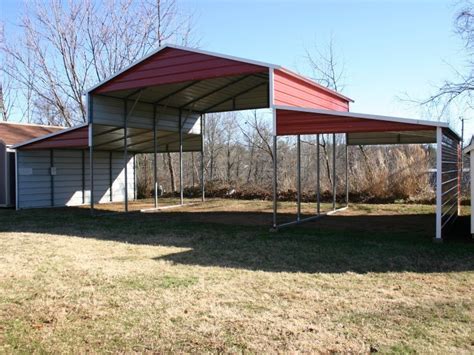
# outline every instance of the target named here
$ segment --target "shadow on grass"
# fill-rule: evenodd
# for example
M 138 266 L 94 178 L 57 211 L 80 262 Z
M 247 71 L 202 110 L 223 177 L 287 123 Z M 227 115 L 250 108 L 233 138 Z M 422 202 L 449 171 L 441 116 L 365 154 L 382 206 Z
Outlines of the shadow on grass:
M 453 238 L 442 244 L 434 244 L 431 239 L 434 234 L 434 214 L 411 215 L 363 215 L 359 216 L 339 215 L 325 217 L 317 221 L 281 230 L 276 233 L 269 232 L 268 223 L 272 217 L 269 213 L 223 212 L 175 212 L 114 214 L 92 217 L 87 209 L 73 208 L 61 208 L 20 211 L 0 210 L 0 231 L 46 233 L 55 235 L 88 238 L 135 244 L 186 247 L 188 251 L 161 256 L 154 259 L 187 265 L 208 266 L 277 272 L 332 273 L 354 272 L 358 273 L 377 272 L 418 272 L 422 273 L 468 271 L 474 271 L 474 243 L 468 238 L 459 237 L 469 233 L 469 217 L 460 217 L 451 232 Z M 291 217 L 283 214 L 282 219 Z

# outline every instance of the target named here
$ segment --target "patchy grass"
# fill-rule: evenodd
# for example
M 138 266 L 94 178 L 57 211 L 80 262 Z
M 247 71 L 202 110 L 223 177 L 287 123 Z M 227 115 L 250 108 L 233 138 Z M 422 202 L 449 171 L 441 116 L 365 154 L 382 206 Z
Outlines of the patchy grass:
M 439 245 L 431 242 L 434 231 L 433 207 L 416 205 L 356 205 L 343 213 L 301 226 L 270 233 L 268 229 L 270 202 L 215 200 L 205 204 L 152 213 L 113 214 L 94 218 L 83 208 L 29 210 L 25 211 L 0 210 L 0 352 L 175 352 L 347 352 L 426 353 L 472 353 L 474 349 L 473 325 L 474 243 L 460 239 Z M 281 203 L 282 220 L 288 219 L 295 204 Z M 106 212 L 120 209 L 115 205 L 100 206 Z M 309 214 L 315 206 L 306 204 L 302 210 Z

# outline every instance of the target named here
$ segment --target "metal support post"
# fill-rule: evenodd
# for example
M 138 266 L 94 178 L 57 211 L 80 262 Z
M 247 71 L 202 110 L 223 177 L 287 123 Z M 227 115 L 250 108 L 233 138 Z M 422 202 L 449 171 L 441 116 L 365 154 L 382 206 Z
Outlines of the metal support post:
M 183 205 L 184 203 L 184 198 L 183 179 L 183 156 L 182 158 L 183 152 L 183 145 L 182 124 L 182 112 L 180 109 L 179 114 L 179 171 L 180 191 L 180 204 Z
M 157 208 L 158 206 L 158 188 L 157 167 L 157 124 L 156 119 L 157 121 L 156 112 L 156 105 L 154 105 L 153 108 L 153 151 L 154 159 L 153 157 L 154 175 L 154 207 Z
M 91 214 L 94 214 L 94 180 L 93 149 L 93 110 L 93 101 L 92 97 L 89 93 L 87 96 L 87 102 L 88 108 L 87 106 L 88 119 L 89 127 L 88 125 L 89 143 L 89 158 L 90 190 L 90 210 Z
M 434 241 L 438 242 L 442 242 L 442 141 L 443 133 L 441 127 L 437 127 L 436 134 L 437 147 L 436 154 L 436 233 Z
M 276 229 L 277 227 L 277 197 L 278 199 L 277 190 L 277 136 L 273 134 L 273 228 Z
M 93 146 L 93 125 L 91 122 L 89 125 L 89 157 L 90 189 L 90 210 L 91 214 L 94 214 L 94 168 L 93 159 L 94 155 Z
M 203 203 L 205 200 L 205 190 L 204 169 L 204 140 L 205 116 L 203 113 L 201 116 L 201 199 Z
M 297 221 L 300 221 L 301 217 L 301 136 L 297 134 Z
M 127 105 L 127 100 L 124 100 L 124 159 L 124 172 L 125 176 L 124 177 L 125 181 L 124 188 L 124 206 L 125 212 L 128 212 L 128 137 L 127 116 L 128 112 Z
M 332 176 L 333 174 L 332 183 L 332 187 L 333 201 L 332 206 L 334 211 L 336 208 L 336 135 L 333 133 L 332 137 L 333 145 L 332 149 L 333 153 L 332 159 L 333 167 Z
M 349 204 L 349 175 L 348 170 L 349 172 L 348 155 L 348 138 L 346 133 L 345 138 L 345 190 L 346 200 L 345 198 L 346 206 L 350 205 Z
M 320 212 L 320 136 L 321 135 L 317 134 L 316 151 L 316 160 L 317 158 L 316 165 L 316 170 L 317 188 L 317 213 L 319 216 Z

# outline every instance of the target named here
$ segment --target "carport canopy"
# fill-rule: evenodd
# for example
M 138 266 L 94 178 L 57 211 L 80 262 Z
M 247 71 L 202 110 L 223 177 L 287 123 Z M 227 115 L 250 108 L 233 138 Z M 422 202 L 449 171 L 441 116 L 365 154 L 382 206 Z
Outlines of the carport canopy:
M 440 127 L 449 132 L 452 136 L 457 137 L 456 133 L 452 131 L 447 123 L 438 121 L 420 120 L 370 114 L 334 111 L 283 106 L 275 106 L 276 136 L 292 135 L 346 133 L 348 145 L 376 145 L 399 144 L 429 144 L 437 142 L 436 129 Z
M 460 198 L 448 193 L 455 190 L 452 184 L 458 180 L 458 155 L 459 137 L 444 123 L 348 112 L 351 99 L 281 66 L 184 47 L 166 45 L 90 89 L 87 93 L 87 110 L 88 120 L 86 125 L 19 145 L 18 149 L 84 149 L 86 140 L 92 162 L 93 150 L 124 151 L 124 157 L 129 153 L 156 153 L 163 152 L 180 152 L 181 202 L 182 198 L 182 153 L 188 151 L 203 151 L 204 115 L 208 113 L 267 108 L 271 109 L 273 117 L 273 142 L 274 158 L 277 153 L 277 136 L 289 135 L 346 133 L 348 145 L 431 143 L 437 143 L 437 238 L 440 239 L 445 217 L 451 219 L 453 215 L 453 201 Z M 277 159 L 274 159 L 274 209 L 273 226 L 276 227 L 276 214 L 277 186 L 276 181 Z M 446 181 L 446 192 L 441 188 Z

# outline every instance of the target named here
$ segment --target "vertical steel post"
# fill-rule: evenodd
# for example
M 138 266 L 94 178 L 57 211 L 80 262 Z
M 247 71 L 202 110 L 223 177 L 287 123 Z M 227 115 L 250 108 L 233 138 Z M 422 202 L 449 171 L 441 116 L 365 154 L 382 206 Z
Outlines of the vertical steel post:
M 205 200 L 205 189 L 204 170 L 204 130 L 205 124 L 204 119 L 205 121 L 205 116 L 203 113 L 201 116 L 201 199 L 203 203 Z
M 300 221 L 301 217 L 301 136 L 297 134 L 297 221 Z
M 137 201 L 137 181 L 136 164 L 136 153 L 133 153 L 133 200 Z
M 89 125 L 89 157 L 90 189 L 90 208 L 91 214 L 94 214 L 94 169 L 93 158 L 94 154 L 93 147 L 93 125 L 91 122 Z
M 183 160 L 182 156 L 183 154 L 183 150 L 182 121 L 182 112 L 183 111 L 179 110 L 179 170 L 180 190 L 180 204 L 183 205 L 184 203 L 184 198 L 183 179 Z
M 346 203 L 346 207 L 350 206 L 349 205 L 349 175 L 348 170 L 349 172 L 348 155 L 348 136 L 346 133 L 345 138 L 345 185 L 345 191 L 346 197 L 345 201 Z
M 458 191 L 457 200 L 457 215 L 460 216 L 461 214 L 461 185 L 463 173 L 463 160 L 462 145 L 462 141 L 458 142 L 457 146 L 458 154 L 458 162 L 457 167 L 458 173 L 457 186 L 458 184 L 457 193 Z
M 81 175 L 82 191 L 82 204 L 84 204 L 86 203 L 85 196 L 85 151 L 83 150 L 81 150 L 81 171 L 82 177 Z
M 332 159 L 333 166 L 332 173 L 333 177 L 332 182 L 332 189 L 333 199 L 332 206 L 334 211 L 336 208 L 336 136 L 333 132 L 332 138 L 333 144 L 332 150 L 333 154 Z
M 277 167 L 278 169 L 277 162 L 277 137 L 275 133 L 273 136 L 273 228 L 276 229 L 277 227 L 277 200 L 278 196 L 277 191 Z
M 436 156 L 436 234 L 434 240 L 438 242 L 442 240 L 442 141 L 443 133 L 441 127 L 437 127 L 436 136 L 437 145 Z
M 90 210 L 91 214 L 94 214 L 94 173 L 93 154 L 94 156 L 93 147 L 93 101 L 92 97 L 89 93 L 87 96 L 87 109 L 88 119 L 89 127 L 88 125 L 89 143 L 89 156 L 90 190 Z
M 154 154 L 153 152 L 154 157 L 153 160 L 154 172 L 153 177 L 154 175 L 154 207 L 157 208 L 158 206 L 158 194 L 157 163 L 157 130 L 156 105 L 154 105 L 153 108 L 153 144 Z
M 15 151 L 14 153 L 15 157 L 15 210 L 19 210 L 20 208 L 19 189 L 20 191 L 19 183 L 20 179 L 19 178 L 19 163 L 18 158 L 19 160 L 18 153 L 20 151 L 16 150 Z
M 113 181 L 112 170 L 113 154 L 111 150 L 109 153 L 109 201 L 112 202 L 113 202 L 113 191 L 112 193 L 113 187 Z
M 127 105 L 127 99 L 125 99 L 124 102 L 124 172 L 125 176 L 124 177 L 125 181 L 124 188 L 124 202 L 125 212 L 128 212 L 128 144 L 127 140 L 128 136 L 127 117 L 128 112 Z
M 54 183 L 54 177 L 53 173 L 54 163 L 54 150 L 52 149 L 50 149 L 50 167 L 49 171 L 50 175 L 50 199 L 51 207 L 54 207 L 55 194 L 54 193 L 55 188 Z
M 317 189 L 317 213 L 319 216 L 320 212 L 320 136 L 321 135 L 317 134 L 317 140 L 316 145 L 317 143 L 316 150 L 316 160 L 317 158 L 316 165 L 316 169 Z

